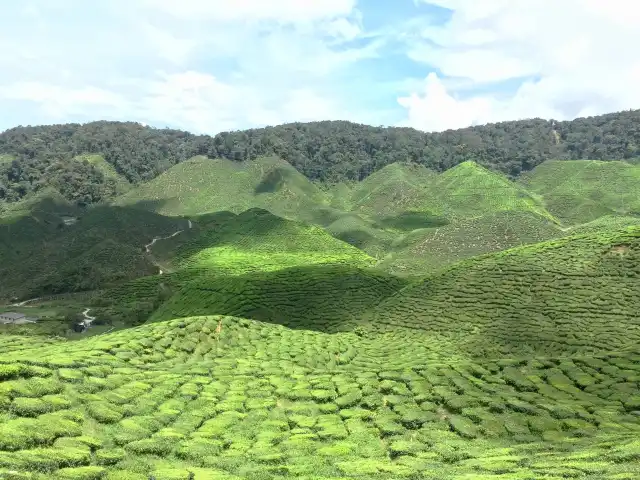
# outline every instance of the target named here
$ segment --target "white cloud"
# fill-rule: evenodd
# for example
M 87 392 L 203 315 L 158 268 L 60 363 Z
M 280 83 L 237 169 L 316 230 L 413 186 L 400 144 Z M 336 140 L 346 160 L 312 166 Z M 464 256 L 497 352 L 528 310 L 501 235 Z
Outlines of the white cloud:
M 190 70 L 179 73 L 156 72 L 155 77 L 129 81 L 129 94 L 125 95 L 92 86 L 78 88 L 32 82 L 11 84 L 0 88 L 0 100 L 15 100 L 37 104 L 42 114 L 51 121 L 60 121 L 69 115 L 81 115 L 87 112 L 99 112 L 99 118 L 110 118 L 117 117 L 146 124 L 181 127 L 197 133 L 214 133 L 242 128 L 248 125 L 271 125 L 299 121 L 308 121 L 340 118 L 340 110 L 335 102 L 318 94 L 314 90 L 302 88 L 278 92 L 275 97 L 265 96 L 256 87 L 226 83 L 207 73 Z
M 273 0 L 269 2 L 254 0 L 180 0 L 117 0 L 97 4 L 90 8 L 78 0 L 31 0 L 30 4 L 45 22 L 41 32 L 26 28 L 29 17 L 23 14 L 25 25 L 13 25 L 0 19 L 0 42 L 6 53 L 0 61 L 0 109 L 22 109 L 12 117 L 38 122 L 81 121 L 104 118 L 138 121 L 158 126 L 170 126 L 207 133 L 295 121 L 362 117 L 363 111 L 345 106 L 353 99 L 341 95 L 344 80 L 360 60 L 377 56 L 381 39 L 365 37 L 355 0 Z
M 110 109 L 122 107 L 125 103 L 124 98 L 113 92 L 91 86 L 76 88 L 69 88 L 38 82 L 22 82 L 8 85 L 0 86 L 0 99 L 34 102 L 39 104 L 44 114 L 54 120 L 62 119 L 68 115 L 84 111 L 89 108 L 104 107 Z
M 142 29 L 146 35 L 147 40 L 158 56 L 164 58 L 177 65 L 183 64 L 187 59 L 189 55 L 197 46 L 197 42 L 191 38 L 179 38 L 166 31 L 148 23 L 142 25 Z
M 264 20 L 270 20 L 285 23 L 307 22 L 333 18 L 349 15 L 355 7 L 355 0 L 273 0 L 267 1 L 245 0 L 183 0 L 179 1 L 171 0 L 142 0 L 143 4 L 148 8 L 161 10 L 175 17 L 182 18 L 214 19 L 221 22 L 238 21 L 248 22 Z
M 440 27 L 428 25 L 421 31 L 422 43 L 412 45 L 408 53 L 411 58 L 428 64 L 441 72 L 441 78 L 431 74 L 426 80 L 423 91 L 415 92 L 398 100 L 408 113 L 407 124 L 426 130 L 439 130 L 488 122 L 541 116 L 563 119 L 640 107 L 640 50 L 636 49 L 640 41 L 640 3 L 623 0 L 479 0 L 473 2 L 458 0 L 422 0 L 453 10 L 450 21 Z M 464 97 L 454 88 L 446 89 L 449 77 L 481 87 L 483 92 Z M 508 80 L 517 82 L 515 90 L 505 95 L 503 85 L 496 84 L 493 89 L 486 87 Z

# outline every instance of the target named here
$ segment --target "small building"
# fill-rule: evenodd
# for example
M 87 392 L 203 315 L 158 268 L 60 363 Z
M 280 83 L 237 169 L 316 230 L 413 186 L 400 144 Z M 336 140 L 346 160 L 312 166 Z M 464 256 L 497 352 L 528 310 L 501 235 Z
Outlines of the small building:
M 12 312 L 5 312 L 0 314 L 0 324 L 16 324 L 37 323 L 37 318 L 27 317 L 25 314 Z

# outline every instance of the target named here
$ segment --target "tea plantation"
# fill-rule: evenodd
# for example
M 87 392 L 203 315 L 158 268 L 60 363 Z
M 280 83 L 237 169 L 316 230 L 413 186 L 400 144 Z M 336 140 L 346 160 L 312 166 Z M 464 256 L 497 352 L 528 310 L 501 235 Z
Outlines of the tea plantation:
M 100 156 L 84 157 L 125 193 L 113 203 L 80 208 L 46 188 L 0 212 L 0 310 L 49 315 L 34 325 L 0 325 L 0 480 L 266 480 L 429 479 L 438 480 L 639 479 L 640 475 L 640 220 L 637 210 L 636 167 L 618 162 L 546 162 L 516 181 L 467 161 L 440 174 L 411 164 L 389 164 L 360 182 L 316 185 L 280 158 L 262 158 L 250 163 L 197 157 L 178 164 L 146 183 L 126 185 Z M 96 323 L 77 333 L 67 323 L 90 314 Z M 620 196 L 612 195 L 610 181 L 619 186 Z
M 640 428 L 638 385 L 640 378 L 639 350 L 585 356 L 440 362 L 420 362 L 420 346 L 411 345 L 412 352 L 389 353 L 384 336 L 364 341 L 353 333 L 327 334 L 225 316 L 204 316 L 161 322 L 74 342 L 62 341 L 31 346 L 32 338 L 2 337 L 0 463 L 5 478 L 138 479 L 300 478 L 315 479 L 362 478 L 629 478 L 637 478 Z
M 329 263 L 224 275 L 176 272 L 182 286 L 155 312 L 156 322 L 78 340 L 9 335 L 0 336 L 0 472 L 1 478 L 30 479 L 349 479 L 524 479 L 601 478 L 634 479 L 640 475 L 640 351 L 638 347 L 640 275 L 640 228 L 631 226 L 568 237 L 464 261 L 427 278 L 410 282 L 364 266 Z

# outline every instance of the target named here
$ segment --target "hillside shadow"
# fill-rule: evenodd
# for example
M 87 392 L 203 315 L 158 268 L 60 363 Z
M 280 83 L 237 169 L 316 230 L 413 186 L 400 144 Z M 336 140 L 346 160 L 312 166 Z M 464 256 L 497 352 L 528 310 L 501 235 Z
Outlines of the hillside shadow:
M 426 212 L 410 211 L 406 211 L 397 215 L 380 218 L 377 221 L 376 228 L 391 228 L 404 231 L 412 231 L 418 229 L 440 227 L 447 225 L 450 223 L 449 219 L 443 216 L 434 215 Z
M 254 194 L 273 193 L 281 190 L 290 174 L 285 168 L 277 167 L 266 174 L 266 175 L 262 180 L 254 189 Z
M 156 212 L 160 209 L 168 205 L 172 202 L 177 202 L 179 198 L 175 197 L 168 197 L 168 198 L 149 200 L 140 200 L 134 203 L 124 206 L 126 207 L 149 211 Z
M 293 329 L 333 333 L 351 330 L 364 322 L 366 312 L 408 284 L 405 280 L 386 273 L 347 265 L 327 264 L 323 265 L 299 266 L 269 272 L 257 272 L 234 276 L 207 277 L 189 282 L 158 311 L 153 320 L 167 320 L 178 316 L 229 315 L 283 326 Z
M 247 237 L 268 236 L 272 231 L 276 231 L 297 223 L 283 218 L 261 208 L 251 208 L 238 214 L 227 211 L 223 211 L 192 217 L 199 230 L 198 234 L 181 247 L 180 256 L 191 255 L 205 249 L 220 246 L 237 244 L 240 238 Z

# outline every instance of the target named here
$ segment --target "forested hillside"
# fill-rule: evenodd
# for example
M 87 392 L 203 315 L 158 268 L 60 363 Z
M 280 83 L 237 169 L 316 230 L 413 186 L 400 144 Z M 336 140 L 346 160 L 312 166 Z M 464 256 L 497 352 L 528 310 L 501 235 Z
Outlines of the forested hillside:
M 416 162 L 439 172 L 469 160 L 514 177 L 549 159 L 637 160 L 640 156 L 640 109 L 562 122 L 540 119 L 506 122 L 437 133 L 425 133 L 410 128 L 376 127 L 341 121 L 297 123 L 244 131 L 220 133 L 214 136 L 192 134 L 176 130 L 145 127 L 140 124 L 102 121 L 85 124 L 16 127 L 0 134 L 0 202 L 14 202 L 46 186 L 53 186 L 71 200 L 81 205 L 100 202 L 115 195 L 117 181 L 94 164 L 77 156 L 88 153 L 99 154 L 128 182 L 135 184 L 154 178 L 171 166 L 197 155 L 242 161 L 264 156 L 279 156 L 312 180 L 331 182 L 362 179 L 386 165 L 400 161 Z

